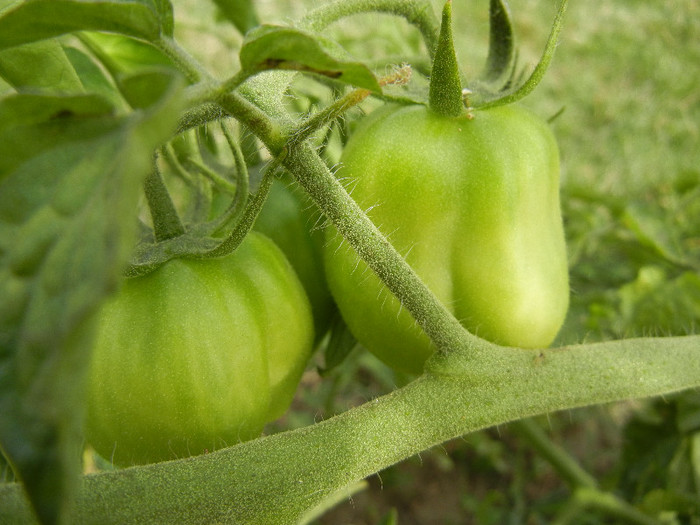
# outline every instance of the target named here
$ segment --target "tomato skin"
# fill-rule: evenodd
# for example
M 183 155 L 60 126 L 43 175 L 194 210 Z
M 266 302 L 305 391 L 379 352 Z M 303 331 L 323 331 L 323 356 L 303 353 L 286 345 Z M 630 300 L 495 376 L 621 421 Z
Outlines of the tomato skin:
M 336 308 L 326 281 L 323 259 L 323 246 L 325 239 L 322 230 L 315 229 L 322 219 L 313 202 L 287 179 L 278 179 L 273 182 L 267 199 L 255 222 L 254 229 L 267 235 L 284 252 L 302 283 L 311 303 L 317 340 L 321 338 L 327 331 Z
M 266 423 L 280 416 L 289 406 L 312 348 L 313 330 L 310 307 L 303 289 L 286 258 L 271 240 L 258 233 L 250 233 L 233 254 L 222 258 L 205 260 L 174 259 L 148 275 L 127 280 L 120 291 L 99 313 L 97 334 L 89 378 L 86 438 L 99 454 L 119 465 L 143 464 L 198 454 L 257 437 Z
M 559 202 L 559 159 L 557 145 L 546 123 L 525 109 L 511 106 L 476 112 L 473 119 L 438 116 L 424 106 L 387 107 L 373 113 L 350 139 L 343 153 L 339 177 L 346 178 L 353 197 L 438 298 L 473 333 L 498 344 L 528 348 L 549 346 L 564 321 L 568 306 L 569 291 L 566 248 Z M 411 317 L 342 239 L 334 228 L 329 228 L 325 261 L 329 285 L 346 323 L 360 342 L 391 367 L 418 374 L 435 348 Z

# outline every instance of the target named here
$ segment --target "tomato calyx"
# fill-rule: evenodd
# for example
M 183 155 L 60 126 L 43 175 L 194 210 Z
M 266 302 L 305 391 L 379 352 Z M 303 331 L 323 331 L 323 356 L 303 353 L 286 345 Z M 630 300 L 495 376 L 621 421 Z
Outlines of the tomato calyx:
M 530 75 L 526 77 L 526 72 L 518 66 L 514 34 L 510 12 L 505 0 L 491 0 L 489 21 L 490 25 L 489 48 L 486 63 L 482 73 L 463 88 L 460 79 L 459 66 L 457 62 L 451 28 L 452 9 L 450 0 L 444 6 L 438 43 L 432 65 L 429 96 L 429 108 L 440 115 L 455 117 L 465 115 L 471 118 L 473 109 L 484 109 L 513 103 L 523 98 L 533 91 L 542 79 L 552 60 L 568 0 L 561 0 L 542 56 Z
M 286 149 L 264 168 L 256 191 L 248 195 L 249 174 L 241 151 L 222 126 L 235 160 L 238 175 L 231 204 L 214 220 L 183 226 L 179 216 L 160 174 L 156 162 L 145 188 L 149 208 L 152 218 L 153 230 L 146 230 L 136 247 L 130 263 L 125 272 L 125 277 L 137 277 L 150 273 L 169 261 L 178 258 L 206 259 L 225 256 L 234 252 L 251 229 L 266 199 L 278 168 L 286 156 Z

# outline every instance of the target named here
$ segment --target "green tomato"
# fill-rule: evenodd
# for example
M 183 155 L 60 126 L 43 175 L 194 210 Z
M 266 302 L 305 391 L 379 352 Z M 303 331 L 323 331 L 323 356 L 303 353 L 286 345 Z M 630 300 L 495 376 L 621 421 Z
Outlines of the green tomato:
M 323 252 L 324 236 L 322 230 L 316 229 L 320 221 L 320 214 L 311 200 L 299 189 L 293 186 L 291 181 L 283 180 L 274 180 L 267 199 L 256 220 L 254 229 L 263 233 L 272 239 L 282 250 L 288 258 L 304 287 L 311 303 L 316 335 L 320 339 L 327 332 L 336 308 L 326 281 L 323 260 Z
M 172 260 L 150 274 L 126 281 L 119 293 L 105 304 L 98 316 L 96 337 L 88 385 L 88 407 L 86 421 L 86 438 L 99 454 L 119 465 L 141 464 L 199 454 L 257 437 L 266 423 L 279 417 L 289 406 L 312 349 L 313 325 L 309 304 L 302 286 L 282 252 L 271 240 L 258 233 L 250 233 L 232 255 L 221 258 L 205 260 Z
M 387 107 L 372 114 L 351 138 L 343 154 L 339 176 L 346 179 L 353 198 L 383 232 L 430 289 L 467 329 L 479 336 L 502 345 L 527 348 L 548 346 L 553 341 L 567 313 L 569 295 L 567 257 L 559 200 L 559 151 L 547 124 L 525 109 L 509 106 L 477 112 L 473 119 L 439 116 L 423 106 Z M 330 227 L 325 255 L 328 282 L 344 319 L 359 341 L 388 365 L 401 370 L 418 373 L 435 349 L 425 334 L 334 229 Z

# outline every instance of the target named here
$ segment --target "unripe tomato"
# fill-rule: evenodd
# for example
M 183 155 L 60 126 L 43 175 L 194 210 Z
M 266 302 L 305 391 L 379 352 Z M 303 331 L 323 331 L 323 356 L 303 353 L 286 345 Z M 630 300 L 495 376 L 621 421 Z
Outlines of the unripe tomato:
M 519 347 L 545 347 L 553 341 L 567 313 L 569 294 L 567 260 L 559 199 L 559 160 L 557 146 L 547 124 L 525 109 L 509 106 L 476 112 L 473 118 L 439 116 L 423 106 L 385 107 L 371 115 L 350 139 L 343 153 L 338 177 L 346 179 L 352 196 L 444 305 L 472 332 L 495 343 Z M 358 340 L 391 367 L 417 373 L 435 348 L 408 313 L 331 227 L 325 257 L 329 285 L 345 321 Z
M 86 439 L 101 455 L 119 465 L 147 463 L 199 454 L 259 436 L 266 423 L 280 416 L 289 406 L 312 348 L 313 328 L 309 303 L 301 284 L 280 249 L 261 234 L 251 232 L 233 254 L 222 258 L 203 260 L 172 260 L 150 274 L 126 281 L 119 293 L 100 310 L 88 387 L 88 406 L 86 422 Z
M 292 265 L 306 291 L 310 301 L 314 320 L 316 338 L 321 338 L 327 331 L 336 308 L 326 281 L 323 260 L 324 235 L 322 230 L 315 230 L 320 216 L 312 201 L 288 180 L 282 179 L 273 182 L 267 199 L 255 222 L 254 229 L 263 233 L 273 240 L 283 251 Z

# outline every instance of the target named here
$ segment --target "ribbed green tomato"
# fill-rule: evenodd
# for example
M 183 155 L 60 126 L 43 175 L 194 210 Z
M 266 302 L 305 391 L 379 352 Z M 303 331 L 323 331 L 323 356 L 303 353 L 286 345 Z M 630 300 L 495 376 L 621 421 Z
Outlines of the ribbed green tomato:
M 320 213 L 316 211 L 312 201 L 288 180 L 274 180 L 267 199 L 255 222 L 255 230 L 263 233 L 273 240 L 283 251 L 292 265 L 307 293 L 311 304 L 317 338 L 321 338 L 327 331 L 336 308 L 326 281 L 323 262 L 323 251 L 324 237 L 323 232 L 313 230 L 320 218 Z
M 428 286 L 469 331 L 498 344 L 520 347 L 545 347 L 553 341 L 566 316 L 569 294 L 567 260 L 559 199 L 559 159 L 557 145 L 546 123 L 525 109 L 510 106 L 475 112 L 474 119 L 439 116 L 424 106 L 385 107 L 371 115 L 351 137 L 342 156 L 339 177 L 346 179 L 352 196 Z M 333 229 L 329 230 L 325 260 L 329 285 L 345 321 L 358 340 L 391 367 L 418 373 L 435 348 L 409 315 Z
M 258 436 L 266 423 L 280 416 L 289 406 L 312 349 L 313 329 L 309 303 L 301 284 L 280 249 L 262 234 L 250 233 L 232 255 L 206 260 L 172 260 L 148 275 L 128 280 L 120 291 L 100 312 L 89 380 L 86 440 L 102 455 L 119 465 L 142 464 L 203 453 Z

